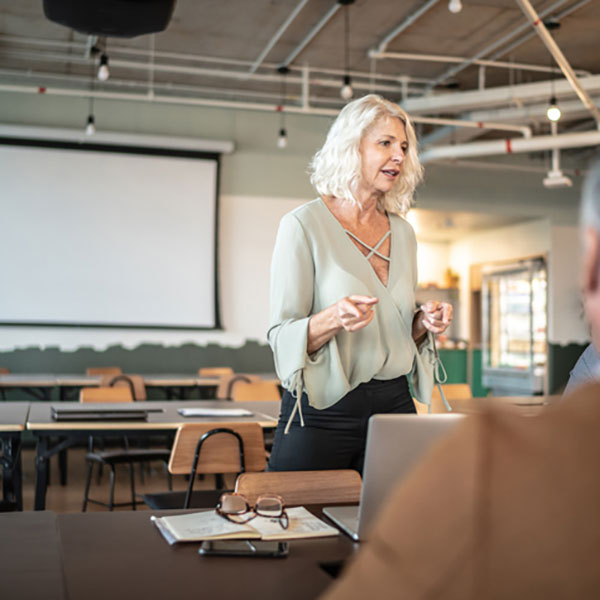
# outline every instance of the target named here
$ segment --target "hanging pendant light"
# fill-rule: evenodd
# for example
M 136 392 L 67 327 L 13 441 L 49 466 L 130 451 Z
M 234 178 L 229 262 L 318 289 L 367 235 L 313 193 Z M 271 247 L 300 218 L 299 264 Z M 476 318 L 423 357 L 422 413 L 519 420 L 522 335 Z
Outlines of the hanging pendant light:
M 108 64 L 109 60 L 106 53 L 102 53 L 100 60 L 97 76 L 100 81 L 105 81 L 109 79 L 110 73 Z
M 287 75 L 290 69 L 286 66 L 280 66 L 277 70 L 281 77 L 281 92 L 280 103 L 276 110 L 280 113 L 280 126 L 277 141 L 277 147 L 284 150 L 287 146 L 288 141 L 287 132 L 285 125 L 285 115 L 284 106 L 286 98 L 286 91 Z
M 354 0 L 338 0 L 340 4 L 344 6 L 344 51 L 345 73 L 343 80 L 343 84 L 340 90 L 340 95 L 344 100 L 349 101 L 353 96 L 353 89 L 352 89 L 349 64 L 349 53 L 350 45 L 349 34 L 350 30 L 349 13 L 349 6 L 354 3 Z
M 550 102 L 546 112 L 547 117 L 550 121 L 555 122 L 559 121 L 561 117 L 561 112 L 557 104 L 556 97 L 552 96 L 550 99 Z
M 451 13 L 455 14 L 460 12 L 461 11 L 463 7 L 461 1 L 462 0 L 450 0 L 448 5 L 448 9 Z
M 87 136 L 91 136 L 95 134 L 96 131 L 95 124 L 94 114 L 89 114 L 86 124 L 85 133 Z

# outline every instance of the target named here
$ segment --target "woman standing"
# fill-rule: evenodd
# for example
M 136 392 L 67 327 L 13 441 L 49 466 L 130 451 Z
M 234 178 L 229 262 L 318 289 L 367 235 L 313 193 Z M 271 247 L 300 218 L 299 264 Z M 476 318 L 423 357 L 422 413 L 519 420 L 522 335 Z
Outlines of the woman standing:
M 413 385 L 418 399 L 429 403 L 433 382 L 433 341 L 426 332 L 441 333 L 450 325 L 453 307 L 445 303 L 431 303 L 415 313 L 416 261 L 416 240 L 411 226 L 402 216 L 408 211 L 415 188 L 423 176 L 417 154 L 416 136 L 404 110 L 376 95 L 369 95 L 347 104 L 332 126 L 322 149 L 313 157 L 311 182 L 321 196 L 284 216 L 280 224 L 272 261 L 270 326 L 268 337 L 274 353 L 276 370 L 285 389 L 269 470 L 304 470 L 346 468 L 362 470 L 368 418 L 375 413 L 415 413 L 406 375 L 414 374 Z

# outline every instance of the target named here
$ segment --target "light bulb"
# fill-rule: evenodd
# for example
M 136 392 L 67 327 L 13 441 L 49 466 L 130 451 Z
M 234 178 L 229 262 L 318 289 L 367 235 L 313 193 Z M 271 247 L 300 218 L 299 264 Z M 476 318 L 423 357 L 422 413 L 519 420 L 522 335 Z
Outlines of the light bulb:
M 451 0 L 449 1 L 448 10 L 451 12 L 455 14 L 460 12 L 461 11 L 463 7 L 462 6 L 461 0 Z
M 353 90 L 351 86 L 351 79 L 349 75 L 344 75 L 344 82 L 340 92 L 342 99 L 346 100 L 350 100 L 353 95 Z
M 110 73 L 108 66 L 108 57 L 106 54 L 102 54 L 100 60 L 99 68 L 98 71 L 97 76 L 99 80 L 104 81 L 108 80 Z
M 550 100 L 550 104 L 547 110 L 547 117 L 550 121 L 554 121 L 554 122 L 558 121 L 561 117 L 561 111 L 557 105 L 556 98 L 552 97 Z
M 287 134 L 285 129 L 283 128 L 282 127 L 279 131 L 279 136 L 277 142 L 277 144 L 278 148 L 282 149 L 286 148 L 287 144 Z
M 91 113 L 88 117 L 86 126 L 85 130 L 85 134 L 89 136 L 94 135 L 96 131 L 94 117 Z

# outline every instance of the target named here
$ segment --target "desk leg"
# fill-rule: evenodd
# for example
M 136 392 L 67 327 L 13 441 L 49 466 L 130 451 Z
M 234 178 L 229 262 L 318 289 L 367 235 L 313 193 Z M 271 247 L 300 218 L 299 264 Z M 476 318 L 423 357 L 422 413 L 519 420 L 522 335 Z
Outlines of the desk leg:
M 45 510 L 46 496 L 48 476 L 49 460 L 47 456 L 48 444 L 48 439 L 44 436 L 40 436 L 37 441 L 36 450 L 36 472 L 35 487 L 34 510 Z
M 58 456 L 59 466 L 60 482 L 61 486 L 67 486 L 67 451 L 68 450 L 64 449 L 60 451 Z
M 21 446 L 20 437 L 10 437 L 2 439 L 2 462 L 3 468 L 2 485 L 3 499 L 9 502 L 15 502 L 17 510 L 22 510 L 22 475 Z

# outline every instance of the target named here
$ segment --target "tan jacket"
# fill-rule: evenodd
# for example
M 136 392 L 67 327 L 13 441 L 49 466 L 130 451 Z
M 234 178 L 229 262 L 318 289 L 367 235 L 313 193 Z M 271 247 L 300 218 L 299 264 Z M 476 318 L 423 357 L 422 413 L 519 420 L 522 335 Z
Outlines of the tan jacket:
M 600 598 L 600 383 L 580 388 L 560 405 L 551 407 L 534 418 L 496 409 L 470 417 L 448 438 L 435 447 L 404 482 L 397 487 L 375 526 L 373 534 L 341 578 L 325 593 L 326 600 L 437 599 L 460 600 L 523 599 L 532 600 Z

